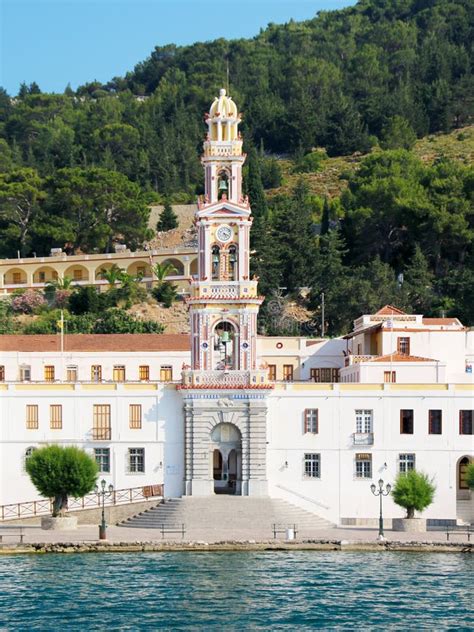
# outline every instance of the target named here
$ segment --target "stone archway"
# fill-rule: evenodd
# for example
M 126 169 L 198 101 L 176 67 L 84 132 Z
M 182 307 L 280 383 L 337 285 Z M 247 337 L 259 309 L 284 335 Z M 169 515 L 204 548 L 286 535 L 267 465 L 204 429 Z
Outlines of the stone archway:
M 240 430 L 233 424 L 224 422 L 215 426 L 211 432 L 210 438 L 211 440 L 210 450 L 213 467 L 214 493 L 219 494 L 241 495 L 242 491 L 242 438 Z

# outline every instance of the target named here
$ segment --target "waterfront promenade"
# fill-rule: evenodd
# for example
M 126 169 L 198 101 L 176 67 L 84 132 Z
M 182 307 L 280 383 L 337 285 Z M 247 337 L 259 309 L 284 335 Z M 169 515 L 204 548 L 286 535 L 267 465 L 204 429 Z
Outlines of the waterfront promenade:
M 252 529 L 231 531 L 227 529 L 221 531 L 217 528 L 206 530 L 188 528 L 184 537 L 177 534 L 166 534 L 164 539 L 158 529 L 126 528 L 110 525 L 107 529 L 107 540 L 100 544 L 108 544 L 113 546 L 156 543 L 158 545 L 168 545 L 172 548 L 182 544 L 206 545 L 223 544 L 230 546 L 235 545 L 240 548 L 243 546 L 280 545 L 286 542 L 284 533 L 274 539 L 270 529 L 265 533 L 252 533 Z M 378 532 L 376 528 L 342 527 L 340 528 L 317 529 L 312 533 L 306 532 L 287 544 L 293 548 L 314 544 L 341 543 L 345 546 L 381 546 L 377 539 Z M 76 530 L 64 531 L 51 531 L 43 530 L 38 526 L 23 526 L 24 545 L 60 545 L 65 543 L 77 545 L 83 544 L 87 546 L 98 542 L 98 527 L 94 525 L 81 525 Z M 428 531 L 424 533 L 405 533 L 385 530 L 386 544 L 423 544 L 428 547 L 432 543 L 436 546 L 454 544 L 458 546 L 464 543 L 469 550 L 474 543 L 468 543 L 467 533 L 451 533 L 447 542 L 446 531 Z M 8 550 L 17 545 L 19 538 L 12 535 L 4 537 L 0 550 Z M 12 527 L 12 533 L 16 530 Z

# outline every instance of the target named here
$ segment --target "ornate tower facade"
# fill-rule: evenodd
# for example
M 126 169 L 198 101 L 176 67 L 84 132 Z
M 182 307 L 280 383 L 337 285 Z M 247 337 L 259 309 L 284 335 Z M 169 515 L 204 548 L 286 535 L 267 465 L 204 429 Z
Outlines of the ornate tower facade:
M 191 326 L 191 370 L 186 377 L 189 383 L 219 383 L 233 381 L 240 384 L 265 382 L 265 376 L 257 370 L 256 342 L 258 309 L 264 298 L 257 296 L 257 279 L 251 279 L 249 270 L 251 215 L 249 201 L 242 193 L 242 169 L 245 159 L 242 149 L 242 141 L 238 128 L 241 119 L 235 104 L 223 88 L 212 104 L 206 118 L 208 129 L 204 143 L 202 161 L 205 172 L 205 195 L 199 202 L 195 218 L 198 236 L 198 278 L 191 283 L 191 295 L 188 301 Z
M 249 270 L 251 211 L 248 199 L 242 195 L 242 167 L 245 161 L 239 130 L 240 116 L 233 100 L 222 89 L 206 115 L 207 129 L 202 160 L 205 172 L 205 196 L 199 201 L 195 219 L 198 236 L 198 277 L 191 282 L 191 294 L 188 300 L 191 329 L 191 367 L 184 367 L 181 388 L 184 403 L 185 449 L 184 494 L 189 495 L 235 494 L 240 495 L 265 495 L 267 491 L 266 468 L 266 396 L 272 385 L 267 378 L 267 370 L 258 368 L 256 343 L 257 335 L 257 314 L 263 299 L 257 292 L 257 279 L 251 279 Z

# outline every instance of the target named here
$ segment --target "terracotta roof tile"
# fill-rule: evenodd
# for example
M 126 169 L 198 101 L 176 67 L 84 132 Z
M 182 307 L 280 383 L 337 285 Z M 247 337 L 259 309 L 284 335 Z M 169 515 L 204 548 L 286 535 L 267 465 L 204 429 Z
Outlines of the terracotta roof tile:
M 376 315 L 405 315 L 406 313 L 398 308 L 388 304 L 386 305 L 376 312 Z
M 460 321 L 456 318 L 423 318 L 422 320 L 423 324 L 428 325 L 457 325 L 461 326 L 461 325 Z
M 69 334 L 64 336 L 64 351 L 88 352 L 86 351 L 121 352 L 190 351 L 190 337 L 186 334 Z M 58 333 L 52 335 L 0 335 L 0 352 L 14 351 L 27 352 L 60 351 L 60 337 Z
M 369 361 L 370 362 L 436 362 L 437 360 L 421 357 L 403 354 L 398 353 L 394 353 L 390 355 L 379 356 Z

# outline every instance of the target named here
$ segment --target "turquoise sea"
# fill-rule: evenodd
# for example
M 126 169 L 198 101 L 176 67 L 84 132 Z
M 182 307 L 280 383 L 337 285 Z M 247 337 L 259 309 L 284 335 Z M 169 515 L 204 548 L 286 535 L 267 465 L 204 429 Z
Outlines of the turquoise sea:
M 33 630 L 224 630 L 470 630 L 474 629 L 473 597 L 474 559 L 466 554 L 380 553 L 310 552 L 206 552 L 63 554 L 0 556 L 0 631 Z

